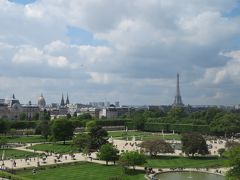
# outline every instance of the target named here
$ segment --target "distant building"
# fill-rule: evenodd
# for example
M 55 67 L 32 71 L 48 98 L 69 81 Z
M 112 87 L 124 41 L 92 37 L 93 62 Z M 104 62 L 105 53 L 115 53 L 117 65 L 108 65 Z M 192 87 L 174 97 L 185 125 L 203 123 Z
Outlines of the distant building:
M 79 115 L 83 114 L 88 113 L 93 117 L 98 118 L 99 116 L 100 109 L 99 108 L 85 107 L 80 109 L 80 113 L 77 114 Z
M 32 105 L 32 103 L 30 102 L 27 104 L 20 104 L 20 102 L 17 98 L 16 100 L 14 93 L 12 97 L 13 98 L 5 99 L 0 99 L 0 118 L 5 118 L 11 120 L 19 120 L 20 118 L 21 113 L 25 113 L 26 115 L 26 120 L 31 120 L 35 113 L 39 113 L 40 111 L 38 105 Z
M 64 100 L 64 96 L 62 92 L 62 95 L 60 103 L 61 104 L 53 103 L 49 106 L 48 105 L 47 109 L 50 113 L 51 119 L 59 118 L 60 117 L 64 117 L 68 115 L 66 114 L 70 114 L 73 115 L 77 110 L 77 106 L 73 105 L 75 104 L 70 104 L 70 102 L 68 94 L 67 93 L 66 103 Z
M 129 108 L 127 107 L 115 107 L 114 105 L 110 105 L 110 107 L 104 108 L 102 108 L 99 112 L 99 117 L 100 119 L 104 117 L 105 118 L 109 119 L 116 118 L 129 112 Z
M 22 105 L 22 110 L 26 115 L 27 120 L 32 120 L 32 118 L 33 118 L 35 114 L 40 112 L 40 108 L 39 105 L 33 105 L 30 100 L 29 103 L 25 105 Z
M 66 105 L 68 109 L 68 113 L 71 115 L 75 115 L 73 114 L 78 112 L 78 105 L 76 104 L 68 104 Z M 80 112 L 80 111 L 79 110 L 79 112 Z
M 104 103 L 105 102 L 90 102 L 89 105 L 94 108 L 103 108 L 105 106 Z
M 118 101 L 116 101 L 115 104 L 116 107 L 120 107 L 120 102 Z

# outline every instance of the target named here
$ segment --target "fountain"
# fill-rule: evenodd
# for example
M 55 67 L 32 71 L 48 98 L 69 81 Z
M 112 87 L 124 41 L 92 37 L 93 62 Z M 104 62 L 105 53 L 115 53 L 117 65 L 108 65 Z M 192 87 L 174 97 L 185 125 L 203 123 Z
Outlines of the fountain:
M 157 179 L 166 180 L 184 180 L 188 179 L 201 180 L 223 180 L 225 179 L 224 176 L 213 174 L 201 172 L 193 172 L 189 171 L 191 172 L 170 172 L 158 174 L 155 176 Z

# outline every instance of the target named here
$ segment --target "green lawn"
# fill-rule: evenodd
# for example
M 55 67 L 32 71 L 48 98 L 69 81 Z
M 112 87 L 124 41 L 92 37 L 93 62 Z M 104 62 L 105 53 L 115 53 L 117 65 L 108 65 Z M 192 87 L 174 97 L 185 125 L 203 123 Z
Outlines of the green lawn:
M 7 139 L 8 139 L 8 143 L 33 143 L 42 142 L 46 141 L 45 138 L 44 138 L 41 136 L 16 136 L 12 137 L 8 136 Z
M 170 140 L 180 140 L 181 138 L 181 136 L 177 134 L 167 134 L 163 136 L 161 133 L 141 132 L 143 131 L 127 131 L 129 132 L 121 131 L 112 131 L 114 132 L 108 131 L 109 137 L 113 136 L 111 137 L 122 139 L 126 139 L 128 135 L 128 139 L 131 139 L 134 135 L 136 139 L 137 140 L 141 140 L 141 137 L 144 140 L 161 139 Z
M 41 144 L 35 145 L 29 148 L 36 150 L 43 151 L 45 151 L 59 153 L 64 153 L 77 152 L 77 148 L 71 145 L 73 144 L 69 143 L 66 143 L 65 145 L 62 143 L 52 143 L 50 144 Z
M 114 177 L 121 177 L 121 180 L 145 180 L 143 172 L 135 171 L 137 172 L 131 175 L 123 175 L 122 172 L 122 168 L 119 166 L 109 166 L 91 163 L 83 162 L 80 163 L 60 166 L 56 168 L 50 168 L 50 167 L 45 170 L 37 170 L 36 174 L 34 175 L 33 175 L 31 170 L 19 171 L 15 174 L 25 177 L 36 180 L 45 180 L 49 179 L 54 180 L 107 180 Z
M 33 157 L 37 155 L 36 153 L 35 153 L 24 151 L 12 149 L 5 149 L 5 159 L 10 158 L 15 158 L 19 159 L 20 158 L 24 158 L 28 156 L 29 157 Z M 0 149 L 0 154 L 2 157 L 3 150 L 4 149 Z
M 147 160 L 147 165 L 152 167 L 165 168 L 180 168 L 178 167 L 187 168 L 200 168 L 221 167 L 225 166 L 226 162 L 226 159 L 214 157 L 205 157 L 199 158 L 201 157 L 196 158 L 180 157 L 162 156 L 160 156 L 156 158 L 151 158 Z

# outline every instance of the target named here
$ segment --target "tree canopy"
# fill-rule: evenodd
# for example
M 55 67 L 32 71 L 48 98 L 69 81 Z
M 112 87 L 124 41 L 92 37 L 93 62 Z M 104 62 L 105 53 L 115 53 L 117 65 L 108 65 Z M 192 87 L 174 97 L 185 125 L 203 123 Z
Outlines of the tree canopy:
M 6 134 L 10 128 L 10 124 L 8 120 L 0 120 L 0 134 Z
M 80 151 L 84 151 L 82 150 L 87 149 L 89 150 L 90 148 L 91 140 L 89 135 L 85 133 L 79 133 L 81 134 L 77 134 L 73 139 L 73 143 L 79 150 Z
M 144 149 L 145 152 L 149 152 L 151 156 L 154 155 L 156 156 L 158 153 L 174 153 L 174 150 L 171 145 L 163 140 L 159 139 L 155 139 L 157 140 L 149 140 L 143 141 L 140 145 L 140 147 Z
M 102 145 L 107 143 L 108 135 L 107 131 L 105 130 L 100 126 L 95 126 L 91 128 L 89 133 L 91 142 L 90 148 L 93 149 L 99 149 Z
M 65 141 L 72 138 L 73 134 L 73 130 L 74 130 L 72 123 L 69 120 L 65 119 L 58 119 L 54 121 L 52 125 L 52 133 L 53 137 L 57 140 L 64 141 L 64 145 L 65 143 Z
M 202 135 L 195 133 L 190 133 L 186 134 L 183 134 L 181 139 L 182 143 L 182 151 L 188 155 L 190 155 L 190 153 L 193 157 L 195 153 L 199 154 L 204 155 L 209 153 L 207 145 L 205 140 Z
M 240 174 L 240 145 L 236 146 L 235 146 L 226 152 L 225 154 L 228 159 L 228 165 L 232 167 L 227 173 L 227 178 L 230 180 L 239 180 Z
M 135 166 L 138 165 L 143 165 L 146 161 L 146 156 L 144 154 L 136 152 L 137 151 L 132 151 L 130 152 L 126 152 L 121 154 L 119 162 L 124 166 L 128 166 L 126 167 L 132 166 L 133 168 L 134 170 L 135 168 Z
M 232 135 L 232 134 L 240 132 L 240 116 L 232 113 L 227 113 L 220 116 L 218 116 L 211 122 L 210 126 L 211 130 L 214 134 L 221 135 Z
M 102 145 L 97 155 L 97 157 L 101 160 L 105 160 L 107 165 L 108 165 L 109 160 L 110 161 L 113 161 L 115 165 L 115 160 L 116 162 L 119 158 L 118 154 L 119 152 L 117 148 L 116 148 L 111 144 L 105 144 L 103 145 Z

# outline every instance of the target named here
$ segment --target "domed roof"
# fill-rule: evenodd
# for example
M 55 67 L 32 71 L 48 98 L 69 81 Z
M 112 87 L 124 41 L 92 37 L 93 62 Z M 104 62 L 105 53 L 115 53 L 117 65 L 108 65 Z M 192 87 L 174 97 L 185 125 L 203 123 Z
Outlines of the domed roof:
M 41 94 L 38 99 L 38 106 L 41 107 L 45 107 L 46 103 L 44 98 L 42 94 Z

